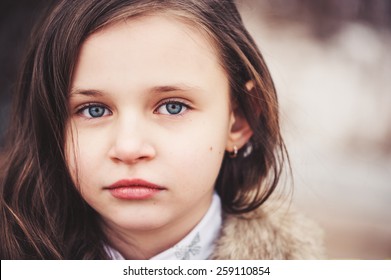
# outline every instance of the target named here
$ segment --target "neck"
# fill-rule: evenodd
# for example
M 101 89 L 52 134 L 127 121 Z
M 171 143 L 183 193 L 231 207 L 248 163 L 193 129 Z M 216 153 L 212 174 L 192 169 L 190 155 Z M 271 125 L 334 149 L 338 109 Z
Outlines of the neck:
M 157 229 L 149 230 L 132 230 L 125 229 L 114 224 L 109 224 L 109 222 L 103 222 L 103 228 L 110 245 L 114 248 L 126 259 L 140 260 L 145 259 L 149 259 L 166 250 L 172 247 L 184 238 L 200 221 L 206 213 L 211 203 L 205 207 L 194 216 L 194 214 L 190 220 L 187 215 L 178 219 L 173 223 Z

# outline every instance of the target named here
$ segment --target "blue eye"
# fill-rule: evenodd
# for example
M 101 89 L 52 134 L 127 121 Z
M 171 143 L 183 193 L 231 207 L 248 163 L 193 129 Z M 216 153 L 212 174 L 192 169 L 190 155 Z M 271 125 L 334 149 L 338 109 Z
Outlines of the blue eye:
M 161 114 L 168 115 L 176 115 L 184 113 L 188 108 L 188 106 L 180 102 L 176 101 L 169 101 L 158 107 L 158 108 L 156 111 Z
M 103 106 L 99 105 L 88 105 L 79 110 L 79 112 L 80 114 L 88 118 L 99 118 L 109 114 L 110 112 L 108 109 Z

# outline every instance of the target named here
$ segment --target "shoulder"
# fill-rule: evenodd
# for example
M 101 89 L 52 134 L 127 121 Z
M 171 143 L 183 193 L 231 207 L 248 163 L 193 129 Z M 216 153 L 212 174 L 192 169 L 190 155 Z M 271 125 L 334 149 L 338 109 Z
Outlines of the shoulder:
M 217 240 L 214 252 L 211 257 L 213 259 L 317 259 L 324 258 L 323 237 L 323 233 L 317 225 L 297 212 L 286 207 L 282 208 L 278 205 L 260 206 L 260 208 L 249 213 L 237 215 L 229 214 L 224 214 L 223 224 L 219 239 Z

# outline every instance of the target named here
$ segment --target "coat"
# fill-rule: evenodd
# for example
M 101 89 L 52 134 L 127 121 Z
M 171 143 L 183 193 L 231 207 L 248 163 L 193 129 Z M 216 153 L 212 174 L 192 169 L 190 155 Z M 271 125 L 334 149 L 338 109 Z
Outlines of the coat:
M 322 231 L 311 221 L 296 212 L 289 210 L 283 210 L 272 207 L 262 207 L 249 213 L 239 215 L 227 214 L 223 214 L 223 223 L 220 235 L 216 242 L 214 251 L 210 258 L 227 260 L 230 259 L 244 259 L 251 260 L 262 259 L 266 260 L 271 259 L 324 259 L 323 236 Z

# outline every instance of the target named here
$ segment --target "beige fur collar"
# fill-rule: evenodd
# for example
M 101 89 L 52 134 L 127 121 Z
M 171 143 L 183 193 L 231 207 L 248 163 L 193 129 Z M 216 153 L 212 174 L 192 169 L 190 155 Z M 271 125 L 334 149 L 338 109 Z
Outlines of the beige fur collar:
M 239 215 L 235 215 L 225 214 L 223 222 L 223 226 L 213 254 L 211 255 L 211 259 L 305 259 L 325 259 L 322 232 L 313 222 L 290 210 L 283 210 L 272 207 L 262 207 L 250 213 Z

